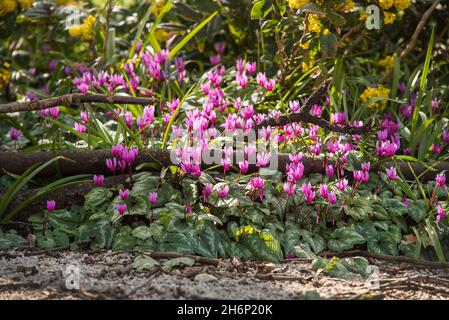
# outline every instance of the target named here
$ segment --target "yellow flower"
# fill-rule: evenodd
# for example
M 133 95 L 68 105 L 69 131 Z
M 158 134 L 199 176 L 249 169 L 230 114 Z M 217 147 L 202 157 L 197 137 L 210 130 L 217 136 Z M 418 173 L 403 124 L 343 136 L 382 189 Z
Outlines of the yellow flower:
M 289 6 L 293 9 L 299 9 L 309 3 L 311 1 L 305 0 L 288 0 L 288 2 Z
M 300 44 L 301 48 L 305 50 L 309 49 L 310 43 L 310 41 L 308 41 Z
M 398 11 L 404 10 L 408 8 L 411 4 L 411 0 L 395 0 L 394 3 L 394 5 Z
M 359 21 L 365 21 L 367 19 L 368 15 L 369 14 L 365 13 L 365 11 L 362 11 L 359 18 Z
M 318 14 L 309 14 L 307 20 L 307 26 L 309 31 L 312 32 L 320 33 L 321 31 L 322 26 L 320 21 L 319 18 L 320 18 Z
M 380 5 L 382 9 L 386 10 L 392 7 L 393 6 L 395 1 L 393 0 L 379 0 L 379 5 Z
M 394 66 L 394 56 L 386 56 L 386 57 L 378 62 L 378 65 L 385 68 L 387 70 L 392 69 Z
M 0 3 L 0 16 L 3 16 L 16 10 L 17 6 L 17 3 L 13 0 L 2 0 Z
M 11 74 L 8 70 L 4 69 L 0 69 L 0 90 L 3 90 L 9 82 L 11 78 Z
M 329 32 L 330 34 L 329 29 L 325 29 L 323 32 L 323 36 L 324 34 L 325 36 L 329 34 Z
M 396 17 L 396 14 L 385 11 L 384 14 L 384 23 L 387 24 L 391 24 L 395 21 Z
M 302 68 L 304 72 L 306 72 L 312 68 L 314 67 L 315 61 L 314 57 L 306 57 L 304 61 L 302 63 Z
M 388 98 L 390 94 L 390 89 L 386 88 L 379 84 L 377 88 L 372 87 L 368 88 L 361 94 L 360 99 L 362 103 L 365 103 L 373 98 L 380 97 Z M 374 102 L 370 103 L 368 107 L 371 109 L 378 109 L 383 110 L 386 106 L 387 100 L 381 100 Z
M 88 17 L 84 19 L 83 23 L 86 24 L 91 25 L 91 26 L 95 24 L 96 22 L 96 18 L 94 16 L 90 15 Z
M 90 15 L 88 17 L 84 19 L 83 24 L 74 26 L 70 28 L 69 29 L 68 31 L 70 36 L 73 37 L 79 38 L 84 41 L 90 41 L 94 39 L 93 26 L 96 22 L 96 18 L 94 16 Z
M 340 4 L 335 7 L 335 9 L 336 11 L 347 12 L 351 11 L 355 6 L 354 0 L 347 0 L 342 4 Z
M 78 39 L 81 35 L 81 25 L 77 25 L 72 27 L 68 30 L 70 36 L 73 37 L 77 37 Z
M 162 42 L 165 42 L 169 40 L 171 34 L 165 30 L 163 29 L 157 29 L 155 33 L 155 35 L 156 39 Z
M 35 0 L 18 0 L 22 9 L 26 9 L 31 7 L 33 5 L 34 1 Z

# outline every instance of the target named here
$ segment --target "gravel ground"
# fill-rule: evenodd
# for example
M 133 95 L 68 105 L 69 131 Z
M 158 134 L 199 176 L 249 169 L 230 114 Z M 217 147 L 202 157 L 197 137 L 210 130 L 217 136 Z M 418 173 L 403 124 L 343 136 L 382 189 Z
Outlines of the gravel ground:
M 224 261 L 218 267 L 196 264 L 191 267 L 178 267 L 168 270 L 157 268 L 140 271 L 134 270 L 131 266 L 137 253 L 116 253 L 110 252 L 92 253 L 60 252 L 42 253 L 30 251 L 11 250 L 0 252 L 0 299 L 252 299 L 415 299 L 449 299 L 449 270 L 429 269 L 417 269 L 412 266 L 382 263 L 378 261 L 369 261 L 379 267 L 378 280 L 379 286 L 367 285 L 367 279 L 359 276 L 346 280 L 330 277 L 310 270 L 310 261 L 298 261 L 278 264 L 264 263 L 242 263 L 238 260 Z M 80 285 L 79 289 L 68 289 L 66 282 L 67 266 L 79 267 Z

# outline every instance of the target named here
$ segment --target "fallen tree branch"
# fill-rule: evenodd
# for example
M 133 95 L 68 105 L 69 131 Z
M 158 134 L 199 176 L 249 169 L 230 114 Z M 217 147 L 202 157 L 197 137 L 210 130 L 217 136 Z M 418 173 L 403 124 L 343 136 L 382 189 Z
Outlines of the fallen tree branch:
M 74 104 L 89 103 L 125 104 L 140 105 L 149 105 L 153 104 L 157 101 L 155 98 L 122 96 L 117 95 L 95 94 L 88 94 L 75 93 L 41 100 L 25 102 L 15 102 L 4 104 L 0 104 L 0 114 L 5 113 L 19 112 L 40 110 L 58 106 L 69 106 Z
M 175 252 L 152 252 L 148 253 L 142 252 L 142 253 L 150 256 L 151 258 L 156 259 L 163 259 L 184 258 L 190 258 L 201 264 L 205 264 L 209 265 L 218 266 L 219 264 L 222 260 L 213 258 L 209 258 L 195 255 L 184 254 Z
M 381 260 L 388 262 L 397 263 L 404 263 L 419 267 L 428 268 L 449 269 L 449 263 L 445 262 L 442 263 L 440 262 L 429 261 L 413 259 L 408 257 L 402 256 L 394 256 L 371 253 L 366 251 L 360 250 L 353 250 L 351 251 L 341 252 L 337 252 L 325 251 L 320 254 L 321 257 L 327 258 L 336 256 L 340 258 L 351 257 L 359 256 L 372 259 Z
M 344 134 L 368 134 L 371 130 L 371 125 L 367 123 L 364 127 L 344 126 L 333 124 L 322 118 L 310 114 L 310 111 L 313 105 L 319 104 L 322 98 L 326 95 L 330 80 L 328 80 L 317 88 L 309 98 L 303 107 L 296 113 L 272 118 L 268 118 L 264 120 L 254 128 L 258 129 L 269 126 L 282 126 L 297 122 L 310 123 L 331 131 Z
M 0 173 L 6 171 L 15 174 L 23 174 L 28 168 L 37 163 L 42 164 L 47 162 L 57 156 L 62 156 L 73 161 L 61 160 L 58 162 L 59 170 L 56 163 L 48 166 L 38 174 L 41 176 L 55 176 L 59 173 L 63 176 L 71 176 L 79 174 L 96 174 L 113 175 L 106 167 L 106 159 L 114 157 L 110 150 L 69 150 L 59 152 L 55 154 L 51 152 L 0 152 Z M 416 176 L 421 176 L 420 181 L 425 182 L 435 179 L 436 175 L 444 170 L 449 171 L 449 162 L 441 162 L 433 166 L 433 171 L 428 170 L 427 168 L 415 162 L 385 162 L 382 167 L 372 169 L 381 170 L 392 165 L 396 166 L 401 171 L 405 178 L 414 181 Z M 131 169 L 135 172 L 138 165 L 145 163 L 154 163 L 156 162 L 165 167 L 173 165 L 170 155 L 170 151 L 165 151 L 157 149 L 146 149 L 140 151 Z M 336 165 L 335 160 L 319 157 L 314 157 L 304 156 L 302 160 L 304 167 L 304 174 L 305 176 L 311 173 L 324 173 L 326 164 Z M 281 153 L 277 155 L 278 164 L 277 169 L 280 171 L 284 171 L 287 164 L 290 163 L 289 154 Z M 254 165 L 250 165 L 248 172 L 257 172 L 258 168 Z M 203 164 L 201 168 L 205 169 L 216 166 L 218 164 Z M 140 169 L 147 171 L 153 171 L 156 169 L 149 167 Z M 234 152 L 234 157 L 230 160 L 237 159 L 237 152 Z

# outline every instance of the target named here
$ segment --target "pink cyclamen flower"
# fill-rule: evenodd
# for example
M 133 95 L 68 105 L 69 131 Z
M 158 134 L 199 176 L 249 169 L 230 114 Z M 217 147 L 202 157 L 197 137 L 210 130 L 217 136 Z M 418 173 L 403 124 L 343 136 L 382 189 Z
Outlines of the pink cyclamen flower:
M 436 221 L 437 223 L 441 221 L 440 220 L 446 217 L 447 215 L 447 214 L 443 208 L 442 208 L 440 204 L 438 204 L 437 209 L 437 214 Z
M 264 73 L 259 72 L 256 77 L 256 80 L 259 86 L 264 87 L 266 86 L 267 82 L 266 74 Z
M 93 181 L 96 186 L 99 187 L 102 185 L 103 185 L 105 177 L 103 176 L 105 175 L 94 175 L 93 177 Z
M 12 127 L 11 126 L 10 132 L 9 130 L 10 139 L 14 141 L 18 140 L 23 134 L 21 130 L 18 130 Z
M 326 173 L 327 176 L 329 177 L 333 177 L 335 173 L 334 172 L 334 167 L 331 165 L 327 165 L 325 169 Z
M 56 204 L 55 200 L 47 200 L 47 211 L 52 212 L 54 211 L 56 207 Z
M 225 185 L 227 186 L 222 187 L 224 188 L 217 187 L 217 193 L 218 197 L 223 199 L 227 197 L 229 192 L 229 186 Z
M 370 162 L 364 163 L 363 161 L 361 164 L 362 171 L 369 172 L 370 170 Z
M 288 197 L 292 197 L 290 196 L 294 195 L 295 191 L 295 184 L 292 184 L 288 182 L 286 182 L 283 187 L 284 191 L 287 195 Z
M 303 183 L 301 187 L 306 203 L 311 204 L 313 201 L 315 197 L 315 191 L 313 191 L 313 189 L 310 183 L 311 182 L 307 183 L 309 184 Z
M 398 149 L 398 145 L 395 143 L 388 140 L 385 141 L 376 143 L 376 151 L 378 155 L 385 157 L 390 157 L 394 156 Z
M 86 125 L 89 119 L 88 114 L 86 112 L 82 111 L 81 113 L 80 111 L 80 117 L 82 121 L 83 121 Z
M 158 196 L 157 192 L 150 192 L 148 196 L 149 201 L 151 205 L 155 205 L 157 202 Z
M 353 171 L 353 176 L 355 181 L 358 182 L 362 182 L 363 180 L 363 171 L 359 170 L 354 172 Z
M 80 123 L 76 122 L 75 121 L 74 128 L 78 133 L 85 133 L 87 130 L 86 126 Z
M 402 204 L 406 207 L 410 206 L 409 205 L 409 200 L 406 198 L 405 197 L 402 201 Z
M 301 162 L 296 165 L 293 164 L 288 167 L 287 174 L 287 178 L 289 182 L 295 182 L 300 181 L 304 173 L 304 166 L 302 162 Z
M 106 159 L 106 165 L 109 170 L 114 173 L 116 171 L 117 165 L 117 159 L 115 158 L 111 159 L 107 158 L 109 159 Z
M 214 56 L 210 56 L 209 59 L 212 65 L 216 66 L 217 65 L 220 63 L 221 59 L 220 55 L 212 55 Z
M 336 183 L 336 187 L 341 191 L 344 191 L 346 188 L 348 184 L 348 180 L 347 179 L 343 179 L 341 180 Z
M 121 216 L 123 216 L 127 209 L 127 205 L 124 203 L 118 203 L 116 206 L 116 208 L 118 212 Z
M 311 108 L 310 113 L 315 116 L 317 117 L 321 117 L 321 116 L 323 112 L 323 110 L 321 106 L 319 105 L 313 105 Z
M 211 195 L 213 187 L 213 185 L 209 183 L 206 183 L 203 188 L 202 193 L 203 197 L 205 202 L 208 202 L 209 196 Z
M 274 87 L 275 87 L 276 83 L 275 79 L 270 79 L 270 80 L 266 82 L 265 87 L 266 90 L 269 91 L 273 91 Z
M 387 171 L 387 177 L 391 180 L 395 180 L 397 179 L 397 175 L 396 168 L 393 166 L 389 167 L 391 168 L 387 168 L 386 173 Z
M 259 191 L 259 195 L 261 201 L 263 196 L 264 183 L 264 179 L 263 179 L 259 177 L 254 177 L 250 179 L 251 187 L 253 190 L 257 190 Z
M 439 173 L 441 174 L 437 174 L 436 178 L 436 182 L 438 186 L 444 189 L 446 188 L 446 178 L 444 173 Z
M 223 55 L 226 49 L 226 42 L 218 42 L 214 44 L 214 48 L 217 53 L 222 55 L 222 53 Z
M 331 204 L 333 205 L 337 203 L 337 198 L 335 192 L 331 191 L 330 193 L 329 191 L 328 197 L 329 198 L 327 198 L 330 203 Z
M 223 170 L 224 172 L 228 172 L 230 170 L 231 160 L 228 158 L 224 158 L 226 159 L 221 159 L 221 165 L 223 166 Z
M 57 119 L 59 114 L 59 107 L 52 107 L 54 108 L 50 108 L 49 111 L 50 116 L 54 119 Z
M 321 195 L 323 199 L 327 199 L 329 194 L 329 190 L 327 185 L 325 184 L 320 184 L 319 188 L 320 194 Z
M 256 62 L 251 62 L 253 63 L 247 63 L 246 67 L 249 74 L 255 74 L 257 70 L 257 66 Z
M 298 165 L 301 162 L 303 155 L 302 153 L 297 153 L 299 154 L 289 154 L 289 159 L 294 165 Z
M 290 110 L 294 113 L 298 112 L 299 111 L 301 106 L 299 101 L 297 100 L 292 100 L 294 101 L 290 101 L 289 104 Z
M 238 165 L 240 169 L 240 171 L 242 174 L 246 174 L 248 170 L 249 166 L 249 164 L 247 160 L 242 161 L 244 162 L 239 162 Z
M 121 189 L 123 190 L 119 190 L 119 195 L 122 200 L 126 201 L 128 199 L 129 195 L 129 190 L 127 189 Z
M 270 153 L 263 152 L 259 154 L 257 154 L 257 159 L 256 166 L 259 167 L 266 167 L 268 166 L 270 161 L 271 155 Z
M 333 123 L 339 125 L 344 125 L 346 122 L 346 114 L 343 112 L 339 112 L 341 113 L 335 113 L 331 114 L 332 122 Z
M 447 143 L 449 143 L 449 131 L 445 129 L 443 129 L 442 138 L 443 141 Z
M 432 144 L 431 147 L 431 151 L 436 154 L 442 153 L 441 152 L 442 149 L 440 145 L 436 144 Z

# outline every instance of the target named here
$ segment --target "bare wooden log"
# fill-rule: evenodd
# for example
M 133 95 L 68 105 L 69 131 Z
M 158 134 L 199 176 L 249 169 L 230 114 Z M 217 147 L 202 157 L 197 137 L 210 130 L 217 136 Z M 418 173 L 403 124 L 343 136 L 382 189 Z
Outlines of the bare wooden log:
M 0 114 L 5 113 L 32 111 L 40 110 L 58 106 L 67 106 L 84 103 L 96 103 L 119 104 L 146 105 L 150 105 L 157 102 L 156 98 L 146 97 L 135 97 L 115 95 L 97 94 L 88 94 L 74 93 L 61 96 L 41 100 L 37 100 L 26 102 L 13 102 L 5 104 L 0 104 Z
M 80 174 L 96 174 L 113 175 L 106 167 L 106 159 L 114 157 L 110 150 L 71 150 L 69 151 L 62 151 L 55 154 L 51 152 L 0 152 L 0 172 L 7 171 L 16 174 L 21 174 L 26 171 L 29 167 L 37 163 L 42 164 L 49 161 L 56 156 L 63 156 L 71 160 L 59 160 L 59 172 L 56 163 L 48 166 L 40 172 L 39 176 L 54 176 L 59 173 L 64 176 L 70 176 Z M 381 167 L 373 168 L 373 170 L 379 171 L 394 164 L 403 174 L 406 179 L 415 181 L 415 175 L 420 177 L 420 181 L 425 182 L 434 179 L 437 174 L 443 171 L 449 171 L 449 162 L 441 162 L 433 165 L 433 170 L 429 170 L 425 167 L 418 163 L 400 162 L 395 163 L 387 162 Z M 164 166 L 168 166 L 174 164 L 170 156 L 170 151 L 166 151 L 155 149 L 145 149 L 140 151 L 131 169 L 134 173 L 137 166 L 144 163 L 156 162 Z M 304 175 L 312 173 L 324 173 L 326 164 L 335 165 L 335 160 L 318 157 L 314 157 L 304 156 L 302 160 L 304 167 Z M 286 166 L 290 162 L 289 154 L 279 153 L 277 170 L 284 171 Z M 216 163 L 208 164 L 203 163 L 202 168 L 204 169 L 216 166 Z M 250 165 L 249 172 L 255 172 L 259 169 L 254 165 Z M 141 170 L 154 171 L 154 169 L 148 167 Z M 234 159 L 236 159 L 236 152 L 234 152 Z

